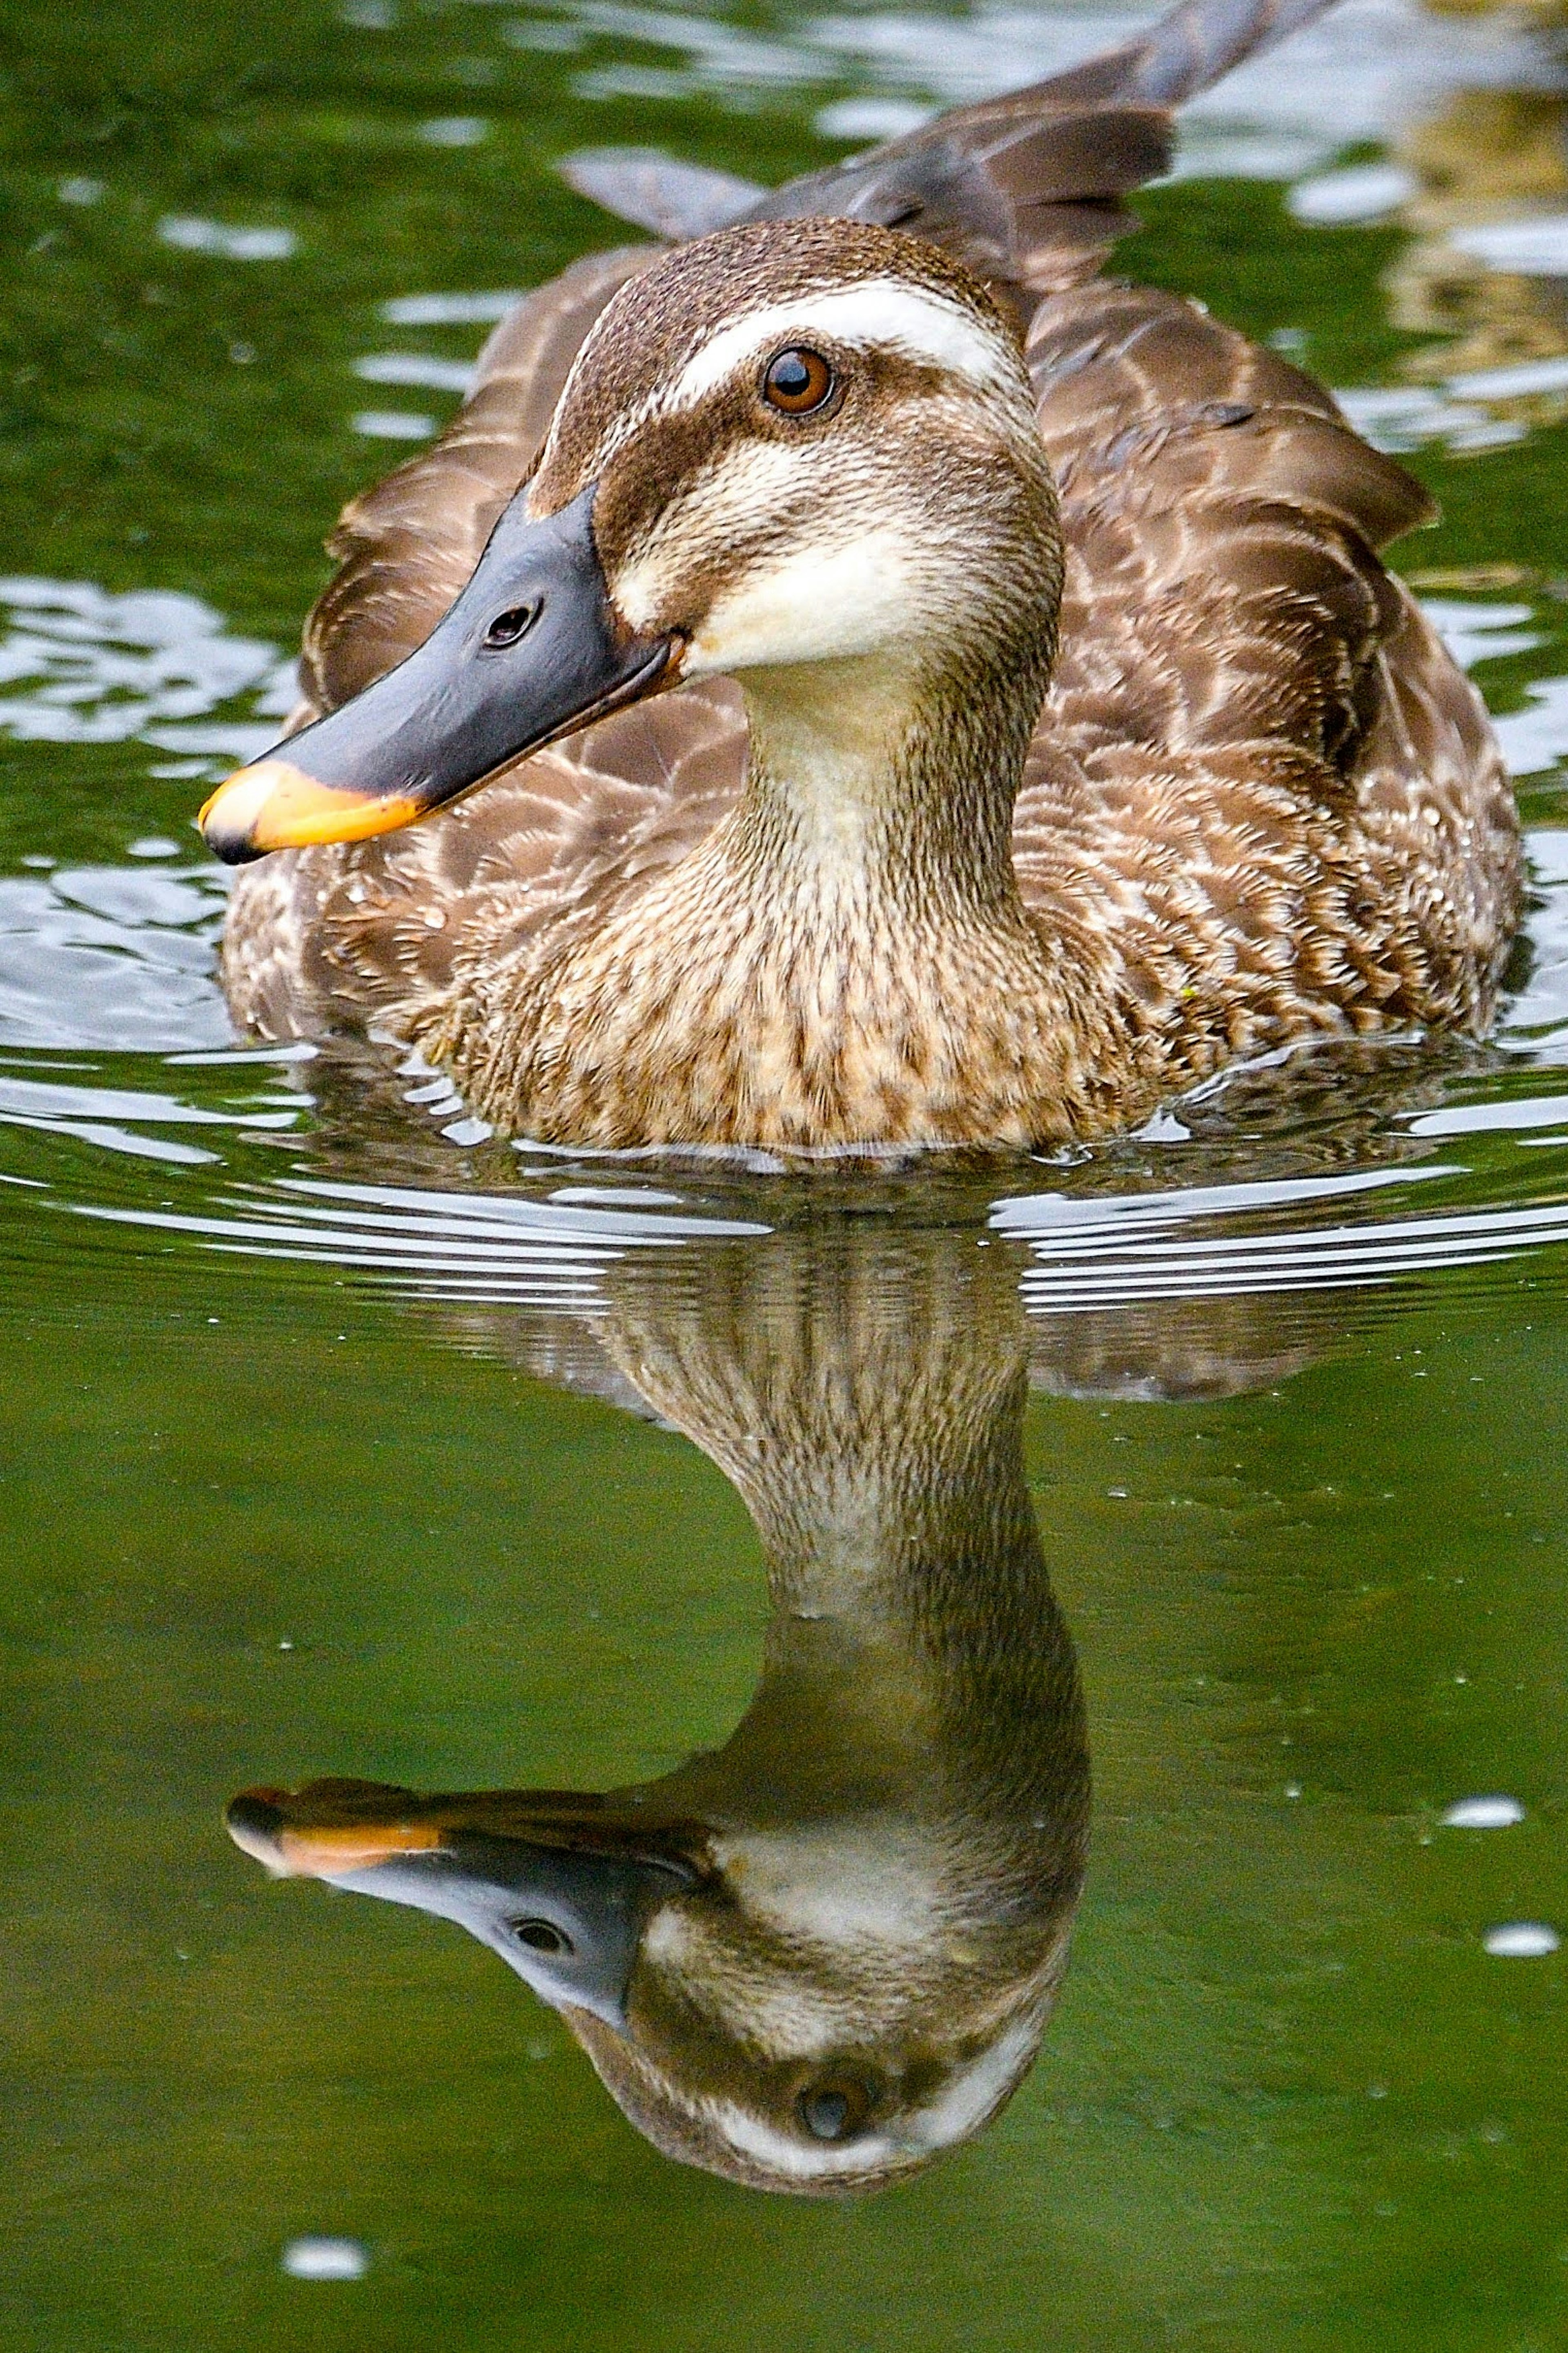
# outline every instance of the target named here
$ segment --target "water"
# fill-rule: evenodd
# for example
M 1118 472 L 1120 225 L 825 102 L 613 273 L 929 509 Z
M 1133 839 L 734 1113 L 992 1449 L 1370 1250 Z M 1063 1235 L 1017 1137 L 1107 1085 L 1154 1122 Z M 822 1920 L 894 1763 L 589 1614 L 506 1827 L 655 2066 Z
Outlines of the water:
M 271 738 L 335 506 L 439 424 L 508 295 L 616 232 L 544 168 L 570 147 L 634 141 L 771 179 L 1097 46 L 1131 21 L 1104 9 L 486 6 L 470 0 L 53 10 L 9 0 L 3 171 L 11 243 L 0 629 L 0 1375 L 5 1410 L 6 2342 L 32 2350 L 442 2346 L 1365 2348 L 1541 2353 L 1568 2334 L 1563 2026 L 1568 1893 L 1564 1566 L 1568 1198 L 1568 355 L 1560 69 L 1543 36 L 1363 0 L 1206 100 L 1126 260 L 1300 355 L 1436 488 L 1447 520 L 1398 554 L 1499 714 L 1529 825 L 1538 893 L 1495 1044 L 1396 1042 L 1238 1074 L 1110 1148 L 1060 1162 L 826 1177 L 515 1151 L 484 1135 L 433 1074 L 343 1048 L 258 1051 L 233 1039 L 211 973 L 225 886 L 188 825 L 209 779 Z M 865 2120 L 889 2171 L 957 2143 L 869 2200 L 774 2199 L 663 2156 L 626 2120 L 534 1984 L 559 1989 L 569 1918 L 601 2013 L 629 2006 L 669 2116 L 692 2087 L 728 2102 L 730 2170 Z M 641 1857 L 571 1879 L 558 1840 L 590 1815 Z

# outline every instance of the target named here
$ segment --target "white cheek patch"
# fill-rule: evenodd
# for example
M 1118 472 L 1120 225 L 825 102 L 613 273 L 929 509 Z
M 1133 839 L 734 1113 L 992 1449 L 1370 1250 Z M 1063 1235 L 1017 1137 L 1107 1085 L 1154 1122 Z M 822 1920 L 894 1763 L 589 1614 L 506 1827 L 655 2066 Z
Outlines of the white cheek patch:
M 683 673 L 689 679 L 756 667 L 855 658 L 885 649 L 910 628 L 913 572 L 907 537 L 894 530 L 880 530 L 837 546 L 799 548 L 771 564 L 752 569 L 735 589 L 717 598 L 690 644 Z
M 737 537 L 743 540 L 798 489 L 802 458 L 809 463 L 811 453 L 760 441 L 730 449 L 649 522 L 633 559 L 615 571 L 608 583 L 614 603 L 631 627 L 644 630 L 658 625 L 689 575 L 691 551 Z
M 732 2145 L 779 2174 L 810 2181 L 850 2175 L 933 2154 L 968 2138 L 994 2109 L 1030 2063 L 1040 2042 L 1046 2015 L 1041 2011 L 1015 2021 L 969 2067 L 953 2073 L 935 2104 L 891 2119 L 886 2128 L 838 2144 L 810 2144 L 730 2099 L 703 2105 Z
M 868 2135 L 841 2145 L 812 2143 L 787 2134 L 769 2121 L 727 2100 L 712 2103 L 708 2113 L 733 2147 L 776 2174 L 804 2181 L 822 2181 L 879 2169 L 903 2154 L 900 2143 L 883 2135 Z
M 732 1876 L 748 1912 L 780 1935 L 828 1947 L 879 1950 L 884 1956 L 929 1950 L 940 1918 L 939 1859 L 923 1840 L 900 1824 L 879 1820 L 875 1827 L 825 1831 L 751 1831 L 714 1841 L 713 1857 L 721 1869 Z
M 805 470 L 809 468 L 820 485 L 821 507 L 814 522 L 781 539 L 781 545 L 738 559 L 737 577 L 719 591 L 690 644 L 682 674 L 688 679 L 766 664 L 788 664 L 881 650 L 910 629 L 920 538 L 907 522 L 860 527 L 857 512 L 847 538 L 826 532 L 836 476 L 841 494 L 847 488 L 844 463 L 824 447 L 812 450 L 759 442 L 734 450 L 659 517 L 637 557 L 614 574 L 609 583 L 613 601 L 633 629 L 654 630 L 679 610 L 692 549 L 751 538 L 768 515 L 799 501 Z
M 1016 2021 L 965 2070 L 957 2071 L 946 2084 L 936 2102 L 908 2118 L 908 2139 L 917 2147 L 934 2153 L 973 2135 L 1011 2087 L 1032 2059 L 1043 2034 L 1047 2013 L 1043 2008 Z
M 832 292 L 804 296 L 760 309 L 720 330 L 696 353 L 658 404 L 666 411 L 696 406 L 752 356 L 758 364 L 781 345 L 820 338 L 861 349 L 882 346 L 960 376 L 984 391 L 1012 384 L 1018 375 L 1018 359 L 996 332 L 966 308 L 932 291 L 893 279 L 878 279 Z

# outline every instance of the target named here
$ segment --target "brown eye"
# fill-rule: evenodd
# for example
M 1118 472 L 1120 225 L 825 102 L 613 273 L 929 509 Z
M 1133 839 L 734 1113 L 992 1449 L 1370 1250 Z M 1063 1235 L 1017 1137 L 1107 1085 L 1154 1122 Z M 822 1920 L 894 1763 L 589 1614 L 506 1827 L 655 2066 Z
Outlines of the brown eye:
M 777 353 L 769 364 L 763 378 L 763 394 L 769 406 L 788 416 L 803 416 L 821 409 L 836 389 L 836 379 L 829 364 L 818 353 L 804 347 L 790 347 Z

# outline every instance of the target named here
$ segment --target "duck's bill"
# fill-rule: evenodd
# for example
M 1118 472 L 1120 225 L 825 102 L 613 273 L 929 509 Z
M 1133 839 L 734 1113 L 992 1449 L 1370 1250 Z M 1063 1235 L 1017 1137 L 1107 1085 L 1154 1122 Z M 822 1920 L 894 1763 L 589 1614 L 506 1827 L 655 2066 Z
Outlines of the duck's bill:
M 319 1878 L 349 1891 L 392 1900 L 456 1921 L 500 1954 L 543 2000 L 585 2010 L 623 2030 L 626 1989 L 638 1943 L 653 1911 L 700 1876 L 691 1835 L 667 1825 L 660 1832 L 605 1801 L 520 1792 L 421 1799 L 410 1790 L 336 1780 L 313 1783 L 294 1795 L 266 1788 L 242 1792 L 227 1808 L 227 1827 L 236 1843 L 276 1876 Z
M 243 863 L 276 849 L 363 839 L 402 828 L 454 800 L 515 760 L 672 681 L 673 639 L 641 637 L 627 628 L 610 600 L 591 531 L 592 487 L 552 517 L 531 520 L 521 494 L 502 516 L 470 581 L 426 643 L 358 696 L 227 779 L 204 806 L 198 821 L 209 847 L 227 863 Z

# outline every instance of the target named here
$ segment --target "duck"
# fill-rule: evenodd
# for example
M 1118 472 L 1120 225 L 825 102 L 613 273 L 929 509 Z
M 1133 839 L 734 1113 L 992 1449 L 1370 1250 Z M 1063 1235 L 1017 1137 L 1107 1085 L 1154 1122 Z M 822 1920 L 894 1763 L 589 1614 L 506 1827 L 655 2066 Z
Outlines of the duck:
M 1135 1125 L 1231 1064 L 1377 1032 L 1488 1029 L 1522 902 L 1519 818 L 1482 702 L 1381 552 L 1436 512 L 1423 486 L 1360 438 L 1313 377 L 1179 296 L 1105 275 L 1129 193 L 1169 164 L 1173 107 L 1325 0 L 1191 0 L 1139 40 L 1026 90 L 945 115 L 868 156 L 769 193 L 647 158 L 580 167 L 585 185 L 658 227 L 661 239 L 587 258 L 523 301 L 486 345 L 473 394 L 441 441 L 347 508 L 331 545 L 342 563 L 305 626 L 300 712 L 280 744 L 221 784 L 200 815 L 208 845 L 239 868 L 220 958 L 238 1026 L 264 1039 L 359 1029 L 447 1071 L 477 1118 L 500 1134 L 577 1150 L 713 1149 L 805 1156 L 1074 1149 Z
M 514 1788 L 429 1794 L 345 1777 L 241 1790 L 226 1809 L 230 1837 L 271 1875 L 402 1904 L 462 1926 L 558 2014 L 625 2115 L 665 2156 L 754 2189 L 819 2198 L 853 2196 L 906 2181 L 988 2127 L 1035 2063 L 1062 1989 L 1087 1862 L 1090 1783 L 1086 1711 L 1074 1647 L 1047 1567 L 1025 1472 L 1026 1334 L 1013 1268 L 958 1227 L 899 1237 L 847 1221 L 712 1250 L 678 1274 L 644 1252 L 616 1266 L 598 1336 L 633 1399 L 701 1447 L 734 1485 L 752 1519 L 766 1566 L 770 1609 L 758 1689 L 729 1739 L 653 1779 L 607 1791 Z

